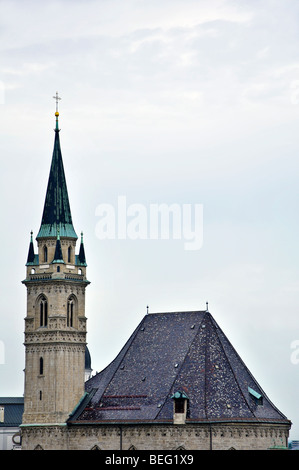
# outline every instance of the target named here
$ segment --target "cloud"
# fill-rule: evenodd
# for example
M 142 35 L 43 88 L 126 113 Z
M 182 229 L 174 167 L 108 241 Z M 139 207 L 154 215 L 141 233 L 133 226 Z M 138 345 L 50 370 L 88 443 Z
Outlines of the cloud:
M 44 3 L 33 0 L 27 0 L 22 2 L 3 0 L 1 4 L 1 12 L 5 26 L 2 30 L 2 38 L 11 37 L 9 42 L 2 42 L 2 48 L 27 47 L 37 42 L 44 43 L 53 40 L 59 40 L 71 37 L 75 39 L 95 36 L 99 37 L 103 36 L 118 37 L 130 34 L 135 31 L 157 29 L 168 30 L 178 28 L 193 28 L 194 26 L 217 20 L 241 23 L 248 22 L 252 16 L 248 8 L 238 8 L 229 2 L 221 0 L 214 0 L 207 2 L 201 2 L 190 0 L 186 3 L 178 0 L 145 2 L 141 0 L 132 0 L 128 3 L 117 0 L 96 2 L 92 1 L 81 2 L 55 1 Z

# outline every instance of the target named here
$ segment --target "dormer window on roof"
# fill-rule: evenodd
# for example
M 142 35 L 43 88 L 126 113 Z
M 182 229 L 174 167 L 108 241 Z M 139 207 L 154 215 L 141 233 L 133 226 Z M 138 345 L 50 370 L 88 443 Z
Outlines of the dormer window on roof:
M 181 391 L 176 391 L 171 397 L 174 401 L 174 424 L 185 424 L 185 419 L 186 419 L 189 407 L 188 406 L 189 398 L 186 393 Z

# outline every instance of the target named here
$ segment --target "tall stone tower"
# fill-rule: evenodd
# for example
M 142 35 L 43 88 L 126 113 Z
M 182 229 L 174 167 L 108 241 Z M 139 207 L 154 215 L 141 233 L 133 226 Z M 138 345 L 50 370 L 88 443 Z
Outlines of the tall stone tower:
M 60 145 L 58 119 L 58 94 L 56 94 L 56 122 L 54 147 L 41 224 L 37 237 L 38 254 L 35 254 L 32 233 L 26 266 L 26 278 L 23 282 L 27 289 L 27 314 L 25 320 L 25 382 L 23 426 L 42 423 L 55 424 L 64 423 L 84 393 L 85 352 L 86 342 L 85 290 L 89 282 L 86 277 L 86 262 L 82 233 L 79 255 L 75 255 L 77 236 L 73 226 Z

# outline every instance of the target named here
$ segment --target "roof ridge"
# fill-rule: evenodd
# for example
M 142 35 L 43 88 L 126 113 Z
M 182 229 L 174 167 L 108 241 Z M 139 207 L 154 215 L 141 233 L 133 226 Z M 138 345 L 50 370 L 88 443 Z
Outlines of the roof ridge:
M 220 336 L 216 333 L 218 339 L 222 350 L 225 357 L 227 361 L 229 367 L 232 373 L 235 380 L 235 382 L 244 401 L 251 414 L 255 417 L 255 415 L 253 411 L 250 407 L 248 402 L 246 399 L 238 380 L 234 370 L 228 357 L 222 342 Z M 244 362 L 239 355 L 231 343 L 218 325 L 214 319 L 210 314 L 210 317 L 211 323 L 214 328 L 215 329 L 219 329 L 223 334 L 228 342 L 230 346 L 233 350 L 235 354 L 237 354 L 238 359 L 241 360 L 241 364 L 245 366 L 247 371 L 249 372 L 249 370 L 246 366 Z
M 182 313 L 186 314 L 203 313 L 207 312 L 207 310 L 191 310 L 185 311 L 187 310 L 179 311 L 180 310 L 176 311 L 160 312 L 147 312 L 149 313 L 145 316 L 150 315 L 164 315 L 171 314 L 169 315 L 178 314 L 182 314 Z

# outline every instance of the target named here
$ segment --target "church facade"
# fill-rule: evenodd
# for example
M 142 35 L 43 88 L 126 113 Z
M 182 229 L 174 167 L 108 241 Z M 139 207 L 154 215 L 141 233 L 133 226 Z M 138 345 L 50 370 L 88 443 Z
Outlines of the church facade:
M 87 341 L 87 322 L 85 314 L 85 294 L 88 284 L 84 244 L 82 233 L 77 255 L 76 250 L 78 238 L 73 225 L 61 152 L 58 120 L 59 114 L 56 108 L 56 124 L 53 155 L 41 224 L 37 237 L 37 254 L 31 236 L 26 266 L 27 310 L 25 321 L 25 375 L 24 410 L 21 428 L 22 450 L 170 450 L 183 449 L 190 450 L 231 449 L 250 450 L 286 447 L 291 422 L 272 403 L 239 356 L 209 311 L 152 313 L 145 316 L 115 359 L 104 370 L 85 381 Z

